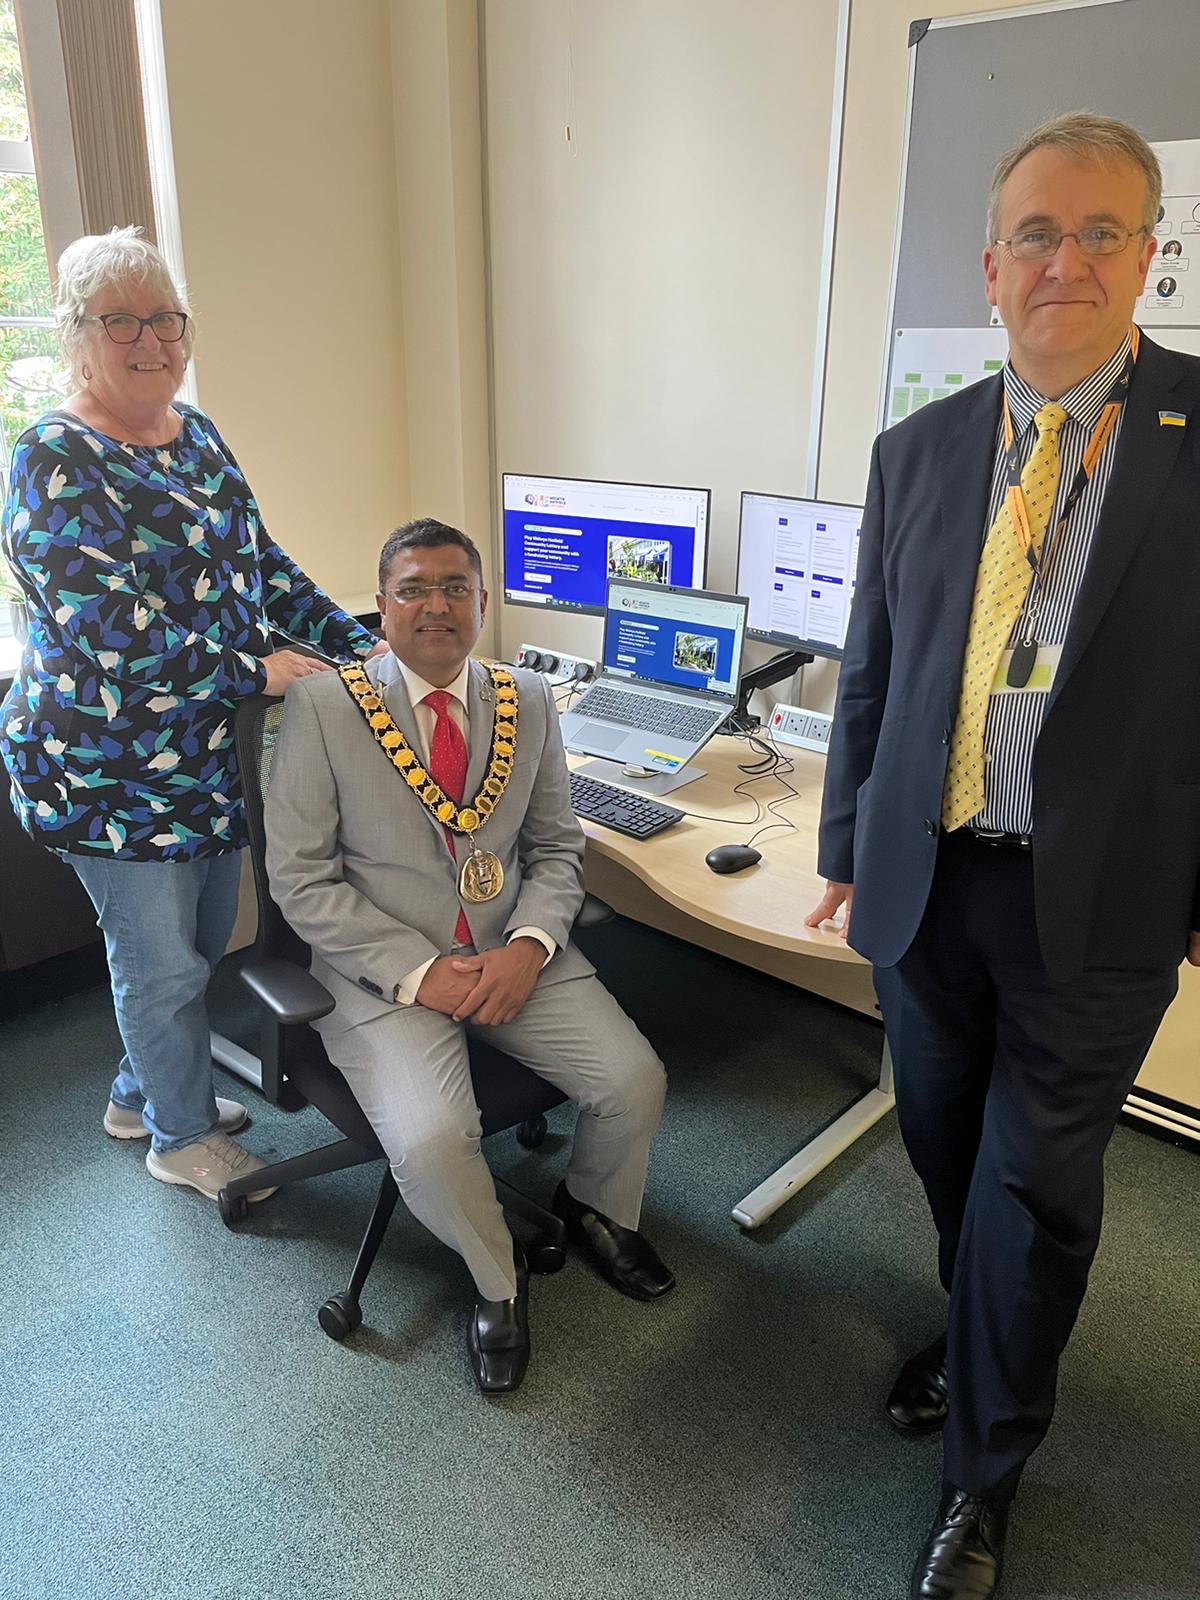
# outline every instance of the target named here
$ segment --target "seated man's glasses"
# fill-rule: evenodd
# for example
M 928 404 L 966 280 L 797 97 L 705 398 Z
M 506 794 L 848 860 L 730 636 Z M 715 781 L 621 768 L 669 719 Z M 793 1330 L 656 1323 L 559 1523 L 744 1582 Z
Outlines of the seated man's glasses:
M 182 339 L 188 322 L 187 314 L 180 312 L 161 312 L 147 318 L 141 318 L 125 313 L 111 313 L 81 318 L 85 322 L 99 322 L 110 339 L 119 344 L 133 344 L 139 339 L 144 328 L 150 327 L 161 342 L 172 343 Z
M 414 604 L 425 600 L 435 591 L 440 592 L 448 602 L 464 602 L 479 592 L 478 587 L 461 580 L 450 580 L 443 583 L 427 584 L 402 584 L 385 592 L 396 602 L 403 605 Z
M 1031 228 L 1015 234 L 1008 239 L 997 239 L 994 243 L 1007 245 L 1013 257 L 1020 260 L 1048 259 L 1054 256 L 1065 238 L 1074 239 L 1080 252 L 1087 256 L 1107 256 L 1121 253 L 1126 249 L 1131 239 L 1149 232 L 1144 226 L 1133 231 L 1114 224 L 1099 224 L 1071 233 L 1048 227 Z

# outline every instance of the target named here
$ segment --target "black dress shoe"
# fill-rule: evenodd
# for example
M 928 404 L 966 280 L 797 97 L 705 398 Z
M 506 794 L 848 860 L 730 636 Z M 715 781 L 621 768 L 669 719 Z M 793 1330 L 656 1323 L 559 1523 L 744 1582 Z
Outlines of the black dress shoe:
M 468 1323 L 468 1352 L 474 1376 L 480 1391 L 485 1394 L 511 1393 L 520 1385 L 526 1370 L 530 1353 L 530 1339 L 528 1318 L 528 1271 L 522 1247 L 514 1243 L 514 1252 L 517 1275 L 517 1294 L 511 1298 L 499 1301 L 490 1301 L 477 1294 L 474 1308 Z
M 944 1336 L 908 1359 L 901 1368 L 886 1401 L 887 1417 L 897 1430 L 906 1435 L 921 1435 L 931 1433 L 942 1427 L 946 1420 L 948 1408 L 948 1394 L 946 1368 L 946 1341 Z
M 929 1537 L 913 1568 L 910 1600 L 985 1600 L 994 1595 L 999 1581 L 1009 1508 L 972 1495 L 947 1484 Z
M 619 1291 L 633 1298 L 646 1301 L 657 1299 L 674 1287 L 675 1278 L 640 1232 L 619 1226 L 603 1213 L 576 1200 L 563 1182 L 559 1184 L 552 1201 L 553 1210 L 563 1220 L 569 1239 L 583 1249 L 603 1274 Z

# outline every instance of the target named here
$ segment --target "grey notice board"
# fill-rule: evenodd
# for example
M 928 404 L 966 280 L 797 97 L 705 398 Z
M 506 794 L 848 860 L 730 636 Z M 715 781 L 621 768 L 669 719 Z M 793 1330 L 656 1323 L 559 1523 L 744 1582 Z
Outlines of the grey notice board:
M 991 314 L 983 290 L 981 259 L 987 193 L 995 161 L 1037 123 L 1064 112 L 1083 109 L 1129 122 L 1151 142 L 1200 138 L 1200 0 L 1050 0 L 1050 4 L 913 23 L 910 30 L 908 115 L 880 422 L 897 352 L 897 328 L 987 328 Z

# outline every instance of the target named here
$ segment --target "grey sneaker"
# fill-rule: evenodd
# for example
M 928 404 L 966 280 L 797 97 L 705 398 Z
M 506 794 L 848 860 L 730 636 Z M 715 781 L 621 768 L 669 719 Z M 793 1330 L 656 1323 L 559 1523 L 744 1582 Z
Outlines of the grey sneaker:
M 128 1140 L 149 1138 L 150 1134 L 143 1121 L 141 1113 L 119 1106 L 110 1099 L 105 1112 L 103 1122 L 104 1131 L 114 1138 Z M 249 1120 L 246 1107 L 238 1102 L 217 1096 L 216 1101 L 218 1112 L 218 1131 L 228 1134 L 238 1131 Z
M 265 1163 L 221 1131 L 215 1131 L 175 1151 L 163 1152 L 148 1151 L 145 1163 L 151 1176 L 165 1183 L 193 1187 L 210 1199 L 216 1200 L 221 1189 L 233 1180 L 264 1167 Z M 276 1187 L 268 1187 L 249 1194 L 249 1202 L 262 1201 L 276 1192 Z

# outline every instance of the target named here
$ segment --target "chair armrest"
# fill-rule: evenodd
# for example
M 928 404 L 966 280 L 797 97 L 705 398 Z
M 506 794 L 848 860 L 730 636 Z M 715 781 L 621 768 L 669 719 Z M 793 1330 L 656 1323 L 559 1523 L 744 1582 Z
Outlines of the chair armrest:
M 325 987 L 308 972 L 293 962 L 275 958 L 246 964 L 240 971 L 240 979 L 282 1025 L 298 1025 L 312 1022 L 331 1013 L 337 1004 Z
M 578 928 L 594 927 L 612 920 L 615 914 L 607 903 L 589 893 L 585 893 L 584 901 L 573 925 Z

